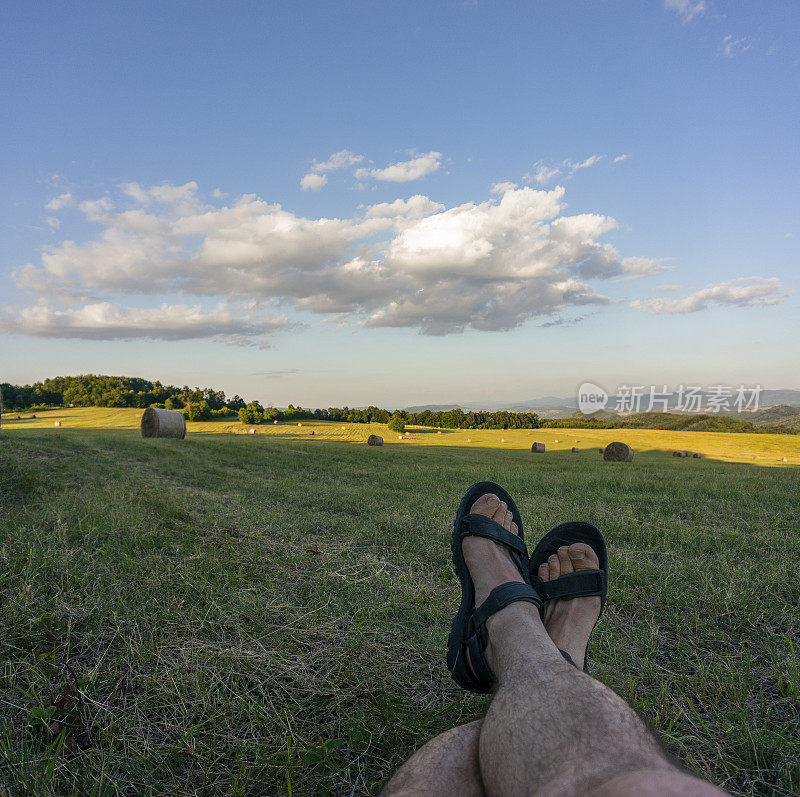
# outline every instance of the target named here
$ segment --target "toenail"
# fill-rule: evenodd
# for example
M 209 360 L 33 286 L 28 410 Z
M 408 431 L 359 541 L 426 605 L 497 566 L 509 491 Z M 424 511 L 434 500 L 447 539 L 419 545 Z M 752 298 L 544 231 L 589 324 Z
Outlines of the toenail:
M 499 503 L 499 499 L 495 496 L 491 496 L 486 499 L 486 503 L 490 506 L 495 506 Z
M 548 558 L 549 563 L 554 564 L 558 564 L 558 559 L 557 555 L 553 554 Z

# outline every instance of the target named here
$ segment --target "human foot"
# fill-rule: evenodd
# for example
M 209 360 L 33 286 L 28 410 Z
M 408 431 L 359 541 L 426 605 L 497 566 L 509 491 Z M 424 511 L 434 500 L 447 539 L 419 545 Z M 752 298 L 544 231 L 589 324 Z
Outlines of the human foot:
M 511 582 L 524 583 L 522 574 L 512 558 L 507 547 L 496 543 L 492 540 L 477 536 L 466 536 L 462 542 L 462 551 L 475 591 L 474 604 L 477 608 L 483 603 L 495 587 Z M 474 502 L 470 510 L 471 513 L 483 515 L 497 522 L 506 530 L 515 535 L 519 533 L 517 524 L 513 520 L 513 516 L 506 503 L 492 493 L 486 493 Z M 491 626 L 499 613 L 488 618 L 486 625 L 489 636 L 486 651 L 487 661 L 491 664 Z M 518 612 L 520 604 L 513 604 L 506 608 Z
M 544 625 L 549 636 L 559 649 L 566 651 L 577 666 L 582 668 L 589 637 L 599 616 L 601 608 L 601 598 L 596 596 L 567 599 L 554 599 L 547 602 L 544 617 Z M 539 566 L 537 574 L 541 580 L 545 582 L 553 580 L 564 574 L 586 570 L 595 570 L 599 568 L 599 559 L 592 547 L 584 543 L 575 543 L 569 546 L 563 546 L 544 563 Z

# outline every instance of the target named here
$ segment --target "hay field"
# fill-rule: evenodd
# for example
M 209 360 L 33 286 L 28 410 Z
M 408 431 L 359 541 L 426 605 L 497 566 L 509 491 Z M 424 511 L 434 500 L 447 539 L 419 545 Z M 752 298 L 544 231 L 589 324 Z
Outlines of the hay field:
M 481 715 L 486 698 L 460 692 L 443 665 L 447 632 L 459 591 L 449 558 L 450 523 L 463 488 L 481 478 L 501 482 L 518 498 L 530 543 L 564 519 L 594 521 L 607 535 L 612 573 L 608 608 L 594 635 L 592 672 L 637 707 L 686 766 L 737 794 L 786 795 L 800 792 L 800 544 L 797 517 L 800 450 L 797 437 L 638 431 L 413 432 L 401 441 L 381 426 L 309 423 L 260 427 L 250 436 L 235 422 L 190 424 L 187 440 L 142 440 L 135 410 L 76 409 L 39 413 L 36 421 L 4 422 L 0 443 L 0 789 L 13 793 L 374 794 L 409 753 L 441 730 Z M 596 449 L 618 436 L 637 449 L 633 464 L 603 463 Z M 704 460 L 672 458 L 673 447 L 703 452 Z M 546 442 L 549 453 L 534 456 L 528 449 L 533 438 Z M 385 437 L 381 449 L 363 445 L 370 431 Z

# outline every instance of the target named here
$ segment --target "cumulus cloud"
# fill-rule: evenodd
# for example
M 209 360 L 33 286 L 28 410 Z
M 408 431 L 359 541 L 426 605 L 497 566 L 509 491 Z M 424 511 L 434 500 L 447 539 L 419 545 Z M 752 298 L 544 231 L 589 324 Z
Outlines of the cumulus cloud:
M 315 161 L 312 165 L 310 171 L 301 178 L 301 188 L 306 191 L 319 191 L 328 181 L 326 173 L 348 168 L 359 163 L 364 160 L 364 156 L 352 152 L 348 150 L 341 150 L 331 155 L 326 161 Z
M 46 209 L 55 212 L 74 205 L 74 199 L 71 192 L 67 191 L 51 199 L 45 206 Z
M 414 327 L 427 334 L 443 334 L 467 329 L 496 330 L 512 328 L 534 318 L 550 319 L 575 306 L 607 304 L 611 300 L 594 286 L 597 282 L 658 274 L 668 268 L 650 258 L 623 256 L 602 237 L 617 226 L 615 220 L 602 214 L 565 214 L 564 187 L 544 190 L 501 182 L 487 199 L 447 207 L 423 195 L 365 206 L 352 216 L 308 218 L 249 194 L 227 204 L 208 205 L 199 200 L 197 185 L 145 187 L 128 182 L 114 194 L 81 203 L 80 208 L 101 230 L 85 242 L 66 239 L 44 251 L 38 264 L 29 263 L 14 271 L 15 284 L 41 298 L 39 304 L 7 314 L 2 327 L 36 335 L 91 336 L 106 338 L 157 336 L 197 335 L 249 339 L 272 327 L 246 303 L 278 301 L 297 311 L 330 315 L 342 323 Z M 167 295 L 191 297 L 185 305 L 151 307 Z M 223 301 L 210 311 L 207 302 Z
M 632 302 L 631 306 L 636 309 L 653 314 L 682 314 L 696 312 L 708 309 L 711 304 L 739 307 L 773 305 L 784 301 L 788 294 L 778 278 L 751 277 L 733 280 L 710 285 L 682 299 L 651 298 Z M 668 289 L 673 286 L 663 286 Z
M 751 43 L 746 38 L 737 38 L 732 35 L 726 35 L 723 39 L 720 45 L 720 52 L 726 57 L 731 58 L 738 53 L 745 52 L 751 49 Z
M 307 173 L 301 179 L 300 184 L 303 191 L 319 191 L 328 181 L 327 176 L 323 174 Z
M 0 319 L 0 329 L 8 333 L 37 337 L 100 340 L 154 339 L 172 341 L 205 338 L 213 338 L 233 343 L 258 342 L 264 345 L 264 337 L 271 331 L 288 326 L 287 318 L 267 318 L 250 303 L 238 308 L 223 302 L 205 312 L 199 305 L 163 305 L 153 308 L 124 308 L 106 301 L 87 304 L 75 309 L 55 309 L 45 301 L 24 309 L 12 310 Z
M 675 12 L 681 17 L 684 23 L 688 23 L 694 18 L 703 14 L 707 11 L 707 3 L 703 0 L 663 0 L 665 9 Z
M 420 179 L 438 170 L 441 166 L 442 155 L 438 152 L 429 152 L 414 157 L 407 161 L 403 161 L 392 164 L 384 168 L 370 169 L 363 168 L 356 170 L 355 175 L 357 179 L 362 180 L 371 179 L 390 182 L 408 182 Z

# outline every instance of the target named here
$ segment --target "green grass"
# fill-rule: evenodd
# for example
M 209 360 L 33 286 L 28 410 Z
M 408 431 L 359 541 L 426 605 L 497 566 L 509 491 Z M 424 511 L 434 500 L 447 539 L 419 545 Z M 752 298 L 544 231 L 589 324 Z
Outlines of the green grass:
M 738 794 L 793 794 L 800 790 L 800 553 L 797 518 L 800 452 L 796 438 L 645 431 L 415 432 L 407 440 L 370 427 L 310 424 L 259 428 L 259 435 L 211 433 L 243 430 L 235 423 L 192 424 L 186 441 L 142 440 L 135 431 L 98 429 L 100 413 L 120 413 L 115 422 L 137 424 L 134 410 L 62 410 L 63 428 L 54 429 L 48 412 L 32 423 L 4 421 L 0 444 L 0 786 L 12 793 L 373 794 L 411 752 L 438 732 L 481 715 L 486 699 L 460 692 L 446 672 L 443 650 L 459 590 L 448 555 L 452 514 L 464 488 L 480 478 L 499 481 L 518 497 L 529 542 L 567 518 L 596 522 L 608 538 L 612 577 L 607 610 L 593 637 L 593 674 L 633 703 L 688 768 Z M 633 464 L 604 463 L 594 449 L 617 436 L 638 449 Z M 672 458 L 673 447 L 705 452 L 702 460 Z M 382 449 L 358 444 L 376 430 L 388 441 Z M 549 443 L 545 456 L 526 451 L 534 438 Z M 575 438 L 588 450 L 571 455 Z

